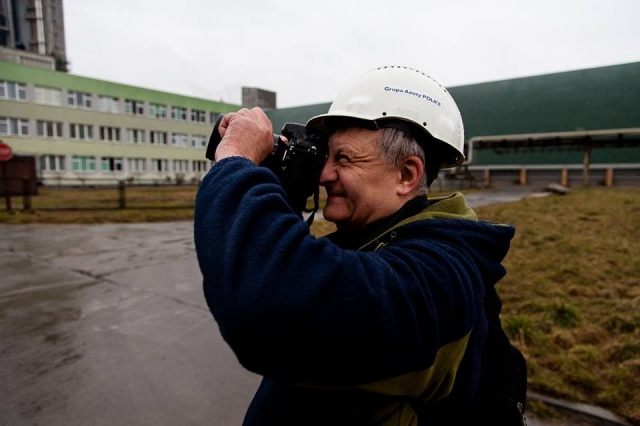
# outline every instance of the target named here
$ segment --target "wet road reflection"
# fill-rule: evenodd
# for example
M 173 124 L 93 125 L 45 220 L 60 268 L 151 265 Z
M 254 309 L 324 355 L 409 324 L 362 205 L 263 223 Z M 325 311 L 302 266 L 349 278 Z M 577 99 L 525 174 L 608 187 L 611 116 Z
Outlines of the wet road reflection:
M 192 223 L 112 225 L 0 225 L 0 267 L 2 271 L 0 282 L 0 387 L 3 397 L 0 401 L 0 424 L 94 425 L 109 424 L 200 424 L 239 425 L 259 379 L 241 368 L 219 334 L 216 325 L 204 303 L 193 245 Z

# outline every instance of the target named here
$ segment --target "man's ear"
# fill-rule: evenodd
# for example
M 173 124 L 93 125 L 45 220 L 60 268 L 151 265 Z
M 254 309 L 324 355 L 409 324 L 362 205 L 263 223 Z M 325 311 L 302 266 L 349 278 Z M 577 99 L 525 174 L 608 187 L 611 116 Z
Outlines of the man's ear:
M 424 166 L 421 160 L 416 156 L 411 156 L 404 160 L 400 173 L 400 179 L 398 183 L 398 195 L 408 195 L 418 187 L 424 173 Z

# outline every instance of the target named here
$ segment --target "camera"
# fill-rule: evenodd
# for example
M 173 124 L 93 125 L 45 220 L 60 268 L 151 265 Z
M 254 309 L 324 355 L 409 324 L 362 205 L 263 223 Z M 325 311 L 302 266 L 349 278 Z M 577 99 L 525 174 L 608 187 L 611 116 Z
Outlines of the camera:
M 259 165 L 266 167 L 275 173 L 287 194 L 287 198 L 290 205 L 298 215 L 302 217 L 303 212 L 311 213 L 307 221 L 310 226 L 319 207 L 319 177 L 327 157 L 326 150 L 327 145 L 326 138 L 323 134 L 307 129 L 305 125 L 294 123 L 286 123 L 283 127 L 281 133 L 289 142 L 284 142 L 280 135 L 273 133 L 274 148 L 272 154 Z M 221 113 L 215 124 L 209 140 L 205 156 L 208 160 L 215 161 L 215 152 L 221 140 L 219 132 L 219 125 L 223 117 Z M 307 209 L 307 199 L 313 195 L 313 208 Z

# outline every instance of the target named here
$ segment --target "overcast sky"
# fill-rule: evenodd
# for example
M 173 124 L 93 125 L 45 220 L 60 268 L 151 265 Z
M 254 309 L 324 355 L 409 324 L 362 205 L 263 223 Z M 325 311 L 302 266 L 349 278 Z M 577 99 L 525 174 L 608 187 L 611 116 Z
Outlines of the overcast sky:
M 242 86 L 256 87 L 276 92 L 278 108 L 330 102 L 346 83 L 368 69 L 383 65 L 406 65 L 426 72 L 447 87 L 640 61 L 640 0 L 316 0 L 231 0 L 227 2 L 211 0 L 64 0 L 67 56 L 72 74 L 202 98 L 240 104 Z

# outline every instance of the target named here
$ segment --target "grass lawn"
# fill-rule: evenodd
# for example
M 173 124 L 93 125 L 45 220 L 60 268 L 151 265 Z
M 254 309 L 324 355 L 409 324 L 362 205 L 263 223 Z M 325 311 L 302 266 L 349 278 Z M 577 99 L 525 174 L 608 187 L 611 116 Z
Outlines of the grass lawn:
M 118 222 L 122 223 L 188 220 L 193 219 L 193 208 L 195 196 L 198 188 L 196 185 L 162 185 L 160 186 L 137 186 L 126 187 L 122 199 L 126 208 L 120 208 L 121 204 L 120 192 L 117 187 L 101 188 L 82 187 L 68 188 L 46 187 L 38 189 L 38 194 L 30 198 L 32 210 L 23 210 L 25 202 L 22 197 L 11 197 L 12 212 L 8 212 L 4 203 L 5 210 L 0 210 L 0 223 L 99 223 Z
M 544 394 L 604 407 L 638 425 L 640 419 L 640 189 L 602 188 L 573 189 L 569 195 L 527 199 L 518 202 L 475 209 L 483 220 L 515 224 L 517 231 L 505 263 L 509 274 L 497 285 L 504 301 L 502 321 L 512 340 L 525 353 L 528 363 L 530 389 Z

